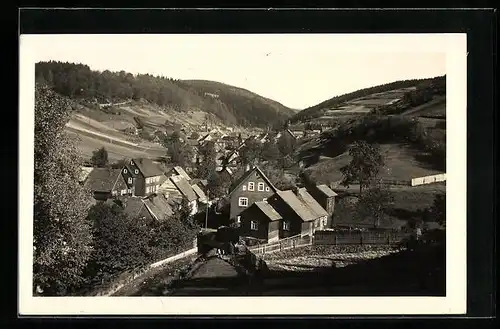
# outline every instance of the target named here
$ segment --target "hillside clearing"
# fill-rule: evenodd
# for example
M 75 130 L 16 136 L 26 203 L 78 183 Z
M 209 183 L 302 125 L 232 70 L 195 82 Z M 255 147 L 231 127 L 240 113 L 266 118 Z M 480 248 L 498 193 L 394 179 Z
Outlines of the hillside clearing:
M 393 180 L 409 180 L 413 178 L 441 173 L 426 165 L 416 159 L 420 153 L 404 145 L 398 144 L 382 144 L 380 147 L 385 160 L 385 165 L 380 174 L 381 178 Z M 347 151 L 335 157 L 324 157 L 317 163 L 312 165 L 305 170 L 316 182 L 323 184 L 328 184 L 342 180 L 342 175 L 340 169 L 351 161 L 351 158 Z

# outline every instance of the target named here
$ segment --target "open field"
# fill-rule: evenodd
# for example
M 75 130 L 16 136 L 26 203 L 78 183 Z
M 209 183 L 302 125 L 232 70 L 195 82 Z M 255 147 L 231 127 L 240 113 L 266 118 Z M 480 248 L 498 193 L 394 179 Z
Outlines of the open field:
M 441 173 L 421 162 L 416 159 L 418 152 L 404 145 L 396 144 L 382 144 L 381 151 L 385 160 L 385 165 L 380 174 L 381 178 L 395 180 L 409 180 L 413 178 Z M 307 168 L 306 171 L 319 183 L 324 183 L 328 184 L 342 179 L 341 168 L 349 163 L 351 158 L 347 151 L 335 157 L 322 157 L 319 162 Z

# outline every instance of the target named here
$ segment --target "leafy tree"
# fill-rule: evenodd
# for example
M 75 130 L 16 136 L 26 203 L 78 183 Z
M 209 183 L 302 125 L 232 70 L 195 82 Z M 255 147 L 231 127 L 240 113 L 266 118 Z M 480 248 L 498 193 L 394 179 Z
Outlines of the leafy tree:
M 381 154 L 379 145 L 373 144 L 369 144 L 364 141 L 358 141 L 353 144 L 349 150 L 349 154 L 352 158 L 351 162 L 347 165 L 341 168 L 341 170 L 343 177 L 341 184 L 348 187 L 351 183 L 358 182 L 359 184 L 361 194 L 363 188 L 370 186 L 378 175 L 381 169 L 384 165 L 384 160 Z
M 85 273 L 93 282 L 100 281 L 100 282 L 107 281 L 116 275 L 123 272 L 148 263 L 151 258 L 151 251 L 148 244 L 150 240 L 150 231 L 145 221 L 140 221 L 135 218 L 131 218 L 126 216 L 118 205 L 105 203 L 98 203 L 90 209 L 88 216 L 89 221 L 94 222 L 94 251 Z
M 63 295 L 68 293 L 75 287 L 82 283 L 82 272 L 90 256 L 92 239 L 91 230 L 91 223 L 86 220 L 86 215 L 91 203 L 90 193 L 78 184 L 78 176 L 81 164 L 75 144 L 64 132 L 64 128 L 70 116 L 70 103 L 46 87 L 36 85 L 35 93 L 35 123 L 34 168 L 34 238 L 33 283 L 36 294 L 51 295 Z
M 442 194 L 436 194 L 432 205 L 430 211 L 431 214 L 436 220 L 440 225 L 445 226 L 446 224 L 446 196 L 443 192 Z
M 208 178 L 207 183 L 207 187 L 211 197 L 221 197 L 227 194 L 229 188 L 231 184 L 231 182 L 228 176 L 228 175 L 221 174 L 217 172 L 213 172 Z
M 277 142 L 277 144 L 278 148 L 281 153 L 282 157 L 283 156 L 291 155 L 294 151 L 296 146 L 296 140 L 292 137 L 287 134 L 282 134 L 279 138 Z
M 240 163 L 245 166 L 248 165 L 255 165 L 260 158 L 260 157 L 262 150 L 262 144 L 258 141 L 254 139 L 250 139 L 246 141 L 244 146 L 240 149 L 239 154 Z
M 261 159 L 265 161 L 275 162 L 276 161 L 280 158 L 280 152 L 275 142 L 272 139 L 267 141 L 263 144 L 261 155 Z
M 178 132 L 174 132 L 164 140 L 164 145 L 167 149 L 167 154 L 170 158 L 172 163 L 183 167 L 190 166 L 194 155 L 194 152 L 191 146 L 184 142 L 180 141 L 180 135 Z
M 213 173 L 216 169 L 216 161 L 217 153 L 215 149 L 215 143 L 212 141 L 208 141 L 199 148 L 199 155 L 201 159 L 200 163 L 198 165 L 198 177 L 205 179 L 209 177 L 211 173 Z
M 106 167 L 108 164 L 108 154 L 107 150 L 103 147 L 95 151 L 93 151 L 93 154 L 91 158 L 91 163 L 92 163 L 94 167 L 101 167 L 99 168 Z
M 391 191 L 382 184 L 378 184 L 371 187 L 362 194 L 359 199 L 358 204 L 358 210 L 360 215 L 363 216 L 370 217 L 374 219 L 374 228 L 379 228 L 381 220 L 389 207 L 394 201 L 394 197 Z

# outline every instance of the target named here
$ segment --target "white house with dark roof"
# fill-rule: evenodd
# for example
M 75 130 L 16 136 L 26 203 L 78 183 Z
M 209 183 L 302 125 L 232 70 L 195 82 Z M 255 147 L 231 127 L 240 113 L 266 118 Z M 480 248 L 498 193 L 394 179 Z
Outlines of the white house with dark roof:
M 126 166 L 122 169 L 122 173 L 125 179 L 128 188 L 132 190 L 133 195 L 140 196 L 145 196 L 157 192 L 162 181 L 166 179 L 164 175 L 163 170 L 158 164 L 149 159 L 143 158 L 135 158 L 127 161 Z

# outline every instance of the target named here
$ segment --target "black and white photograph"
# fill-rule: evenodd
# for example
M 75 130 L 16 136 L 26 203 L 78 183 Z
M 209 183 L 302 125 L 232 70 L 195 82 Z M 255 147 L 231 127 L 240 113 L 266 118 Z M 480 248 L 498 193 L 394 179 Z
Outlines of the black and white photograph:
M 463 309 L 465 301 L 465 214 L 466 36 L 461 34 L 102 34 L 21 35 L 21 99 L 22 186 L 27 207 L 20 208 L 20 302 L 28 312 L 113 314 L 274 313 L 278 297 L 279 312 L 342 313 L 440 313 Z

